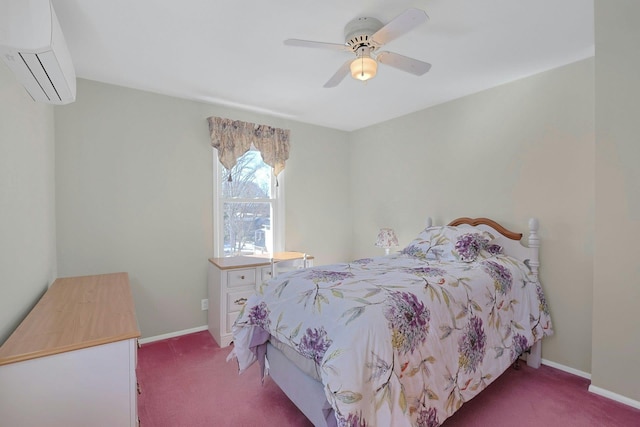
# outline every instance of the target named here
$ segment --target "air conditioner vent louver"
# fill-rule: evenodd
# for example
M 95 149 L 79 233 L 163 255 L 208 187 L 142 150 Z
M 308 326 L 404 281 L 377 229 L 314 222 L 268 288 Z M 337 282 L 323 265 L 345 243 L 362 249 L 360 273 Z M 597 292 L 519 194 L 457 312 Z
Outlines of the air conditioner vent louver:
M 54 104 L 66 104 L 74 101 L 76 92 L 76 78 L 70 55 L 54 11 L 48 0 L 4 0 L 0 12 L 0 55 L 34 100 Z

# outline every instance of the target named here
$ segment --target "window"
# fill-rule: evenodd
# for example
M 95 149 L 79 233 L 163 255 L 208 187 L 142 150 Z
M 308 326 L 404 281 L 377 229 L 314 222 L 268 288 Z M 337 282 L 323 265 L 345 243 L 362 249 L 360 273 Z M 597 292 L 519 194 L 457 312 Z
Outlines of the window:
M 277 182 L 272 173 L 272 168 L 263 161 L 260 152 L 253 147 L 239 158 L 235 166 L 230 170 L 226 169 L 218 160 L 216 149 L 213 154 L 214 171 L 214 257 L 220 257 L 244 255 L 281 251 L 284 247 L 283 237 L 284 193 L 284 172 L 279 173 Z

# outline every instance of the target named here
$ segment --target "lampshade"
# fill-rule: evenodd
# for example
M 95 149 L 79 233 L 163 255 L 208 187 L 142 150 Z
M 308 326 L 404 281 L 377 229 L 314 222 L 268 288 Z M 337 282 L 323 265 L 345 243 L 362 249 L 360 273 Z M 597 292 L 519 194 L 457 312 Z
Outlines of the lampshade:
M 377 62 L 369 56 L 364 54 L 354 60 L 353 60 L 350 66 L 351 74 L 353 78 L 363 81 L 366 81 L 376 76 L 377 68 Z
M 377 239 L 375 245 L 379 247 L 385 248 L 385 253 L 388 254 L 389 252 L 389 248 L 394 246 L 398 246 L 398 240 L 395 233 L 393 229 L 389 228 L 381 228 L 378 234 Z

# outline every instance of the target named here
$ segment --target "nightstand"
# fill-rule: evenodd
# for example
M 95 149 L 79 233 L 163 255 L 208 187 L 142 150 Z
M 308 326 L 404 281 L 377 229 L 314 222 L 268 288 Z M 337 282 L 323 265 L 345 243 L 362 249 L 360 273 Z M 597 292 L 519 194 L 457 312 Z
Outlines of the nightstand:
M 233 339 L 231 328 L 240 311 L 249 297 L 265 282 L 274 275 L 286 271 L 313 266 L 313 257 L 300 252 L 279 252 L 279 253 L 248 256 L 241 256 L 209 259 L 208 279 L 208 296 L 209 300 L 208 321 L 208 329 L 221 348 L 229 345 Z

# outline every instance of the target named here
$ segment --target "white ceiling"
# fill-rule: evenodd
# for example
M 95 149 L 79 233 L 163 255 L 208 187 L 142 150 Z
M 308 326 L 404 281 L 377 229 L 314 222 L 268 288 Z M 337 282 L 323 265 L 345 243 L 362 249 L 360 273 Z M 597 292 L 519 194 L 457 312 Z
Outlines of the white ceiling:
M 72 57 L 78 77 L 184 98 L 225 105 L 343 130 L 355 130 L 594 55 L 593 0 L 319 0 L 52 0 Z M 409 7 L 424 9 L 431 18 L 428 22 L 386 45 L 384 49 L 431 63 L 433 68 L 420 78 L 381 64 L 375 78 L 364 84 L 348 76 L 338 87 L 327 89 L 322 86 L 349 57 L 345 52 L 285 46 L 283 40 L 293 38 L 336 43 L 343 43 L 345 23 L 359 16 L 375 17 L 385 24 Z

